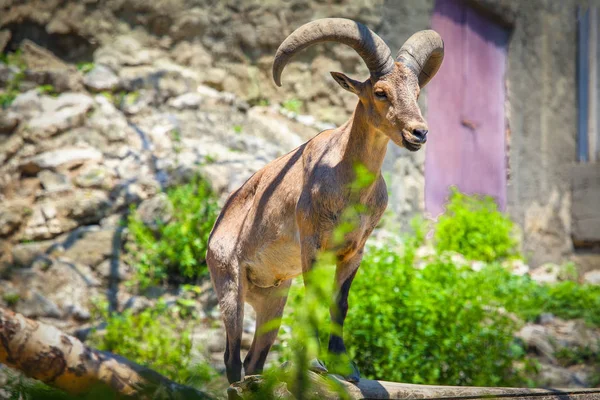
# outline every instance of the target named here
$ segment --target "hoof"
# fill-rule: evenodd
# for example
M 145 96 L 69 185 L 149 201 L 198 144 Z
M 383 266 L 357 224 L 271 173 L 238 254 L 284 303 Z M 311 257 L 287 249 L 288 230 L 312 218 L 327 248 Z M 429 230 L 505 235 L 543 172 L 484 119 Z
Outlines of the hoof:
M 358 383 L 360 380 L 360 373 L 358 369 L 358 368 L 354 362 L 350 362 L 350 366 L 351 370 L 349 374 L 344 375 L 344 379 L 349 382 L 354 383 Z
M 322 361 L 316 358 L 312 359 L 309 363 L 309 370 L 319 374 L 326 374 L 328 373 L 328 369 L 327 369 Z

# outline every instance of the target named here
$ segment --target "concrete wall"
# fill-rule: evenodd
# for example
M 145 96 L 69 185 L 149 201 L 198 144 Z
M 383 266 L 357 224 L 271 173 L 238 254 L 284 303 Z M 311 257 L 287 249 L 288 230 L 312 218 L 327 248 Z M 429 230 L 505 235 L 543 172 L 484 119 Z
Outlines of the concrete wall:
M 469 2 L 495 21 L 507 27 L 512 32 L 508 50 L 506 118 L 509 152 L 508 211 L 523 229 L 523 251 L 532 265 L 567 259 L 573 251 L 571 237 L 571 208 L 570 181 L 567 172 L 576 159 L 577 116 L 576 101 L 576 9 L 573 3 L 556 0 L 534 1 L 476 0 Z M 429 27 L 434 0 L 416 1 L 403 2 L 387 1 L 380 33 L 391 47 L 397 48 L 414 31 Z M 423 154 L 406 154 L 401 150 L 391 148 L 387 166 L 399 176 L 392 177 L 392 207 L 396 207 L 415 193 L 422 197 L 422 172 Z M 408 212 L 424 208 L 420 199 Z M 426 106 L 426 92 L 422 100 Z M 399 214 L 408 214 L 401 208 Z M 407 168 L 413 169 L 403 176 Z

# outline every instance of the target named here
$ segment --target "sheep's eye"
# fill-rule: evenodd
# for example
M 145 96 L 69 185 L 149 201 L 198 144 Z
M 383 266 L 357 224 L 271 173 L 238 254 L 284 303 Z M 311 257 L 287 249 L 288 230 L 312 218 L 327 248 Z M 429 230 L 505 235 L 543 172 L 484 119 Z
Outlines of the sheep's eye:
M 383 100 L 387 99 L 387 94 L 382 90 L 378 90 L 380 91 L 375 91 L 375 97 L 378 99 Z

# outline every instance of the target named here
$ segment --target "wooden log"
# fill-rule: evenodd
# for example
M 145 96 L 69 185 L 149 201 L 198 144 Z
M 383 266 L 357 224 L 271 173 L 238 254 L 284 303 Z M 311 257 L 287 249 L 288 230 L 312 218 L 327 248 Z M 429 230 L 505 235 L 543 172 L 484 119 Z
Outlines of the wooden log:
M 116 394 L 143 399 L 168 399 L 172 398 L 205 399 L 213 397 L 195 389 L 180 385 L 150 369 L 139 365 L 119 356 L 89 348 L 76 338 L 65 334 L 54 327 L 28 319 L 19 314 L 0 308 L 0 362 L 21 372 L 28 377 L 37 379 L 53 387 L 63 390 L 68 393 L 77 395 L 100 389 L 108 390 Z
M 316 388 L 310 391 L 318 398 L 330 400 L 348 399 L 473 399 L 506 398 L 513 400 L 525 399 L 548 400 L 600 400 L 600 389 L 537 389 L 515 388 L 440 386 L 407 384 L 363 379 L 357 384 L 352 384 L 334 375 L 329 375 L 327 379 L 312 372 L 308 372 L 309 379 Z M 232 384 L 228 390 L 229 400 L 238 400 L 246 398 L 259 391 L 263 382 L 261 376 L 249 376 L 240 382 Z M 274 398 L 281 399 L 296 399 L 283 383 L 275 388 Z M 346 396 L 341 395 L 331 390 L 333 380 L 334 386 L 345 388 Z

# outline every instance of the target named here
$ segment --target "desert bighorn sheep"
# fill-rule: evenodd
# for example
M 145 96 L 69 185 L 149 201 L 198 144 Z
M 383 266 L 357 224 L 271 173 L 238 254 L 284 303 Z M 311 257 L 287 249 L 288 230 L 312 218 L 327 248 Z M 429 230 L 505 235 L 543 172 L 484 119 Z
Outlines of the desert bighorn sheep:
M 234 382 L 243 378 L 240 351 L 245 300 L 252 305 L 257 315 L 257 328 L 250 350 L 243 363 L 246 375 L 260 373 L 279 329 L 270 325 L 267 333 L 260 329 L 266 322 L 279 319 L 283 312 L 287 294 L 292 278 L 310 271 L 319 251 L 332 250 L 337 258 L 335 303 L 331 311 L 332 322 L 342 327 L 348 308 L 347 298 L 350 286 L 361 261 L 366 240 L 380 219 L 387 205 L 387 192 L 381 169 L 389 140 L 411 151 L 417 151 L 426 140 L 427 127 L 417 102 L 420 90 L 431 80 L 441 65 L 444 53 L 443 41 L 435 31 L 427 30 L 418 32 L 407 40 L 394 60 L 388 47 L 380 37 L 360 23 L 340 18 L 324 18 L 305 24 L 289 35 L 277 50 L 273 66 L 274 81 L 279 86 L 282 71 L 293 56 L 308 46 L 325 41 L 344 43 L 357 51 L 370 70 L 370 78 L 363 82 L 354 80 L 339 72 L 330 73 L 341 87 L 357 95 L 359 102 L 351 118 L 339 128 L 324 131 L 289 153 L 271 162 L 253 175 L 237 190 L 229 196 L 211 233 L 208 246 L 207 262 L 219 302 L 226 331 L 225 365 L 229 381 Z M 333 245 L 332 235 L 345 208 L 354 203 L 364 206 L 352 232 L 345 235 L 342 245 Z M 348 189 L 356 177 L 354 166 L 361 163 L 376 177 L 373 183 L 356 191 Z M 328 349 L 331 353 L 340 354 L 347 352 L 338 328 L 330 337 Z M 348 381 L 359 381 L 359 371 L 352 365 L 350 374 L 345 374 Z M 319 372 L 327 372 L 326 366 L 314 359 L 310 367 Z

